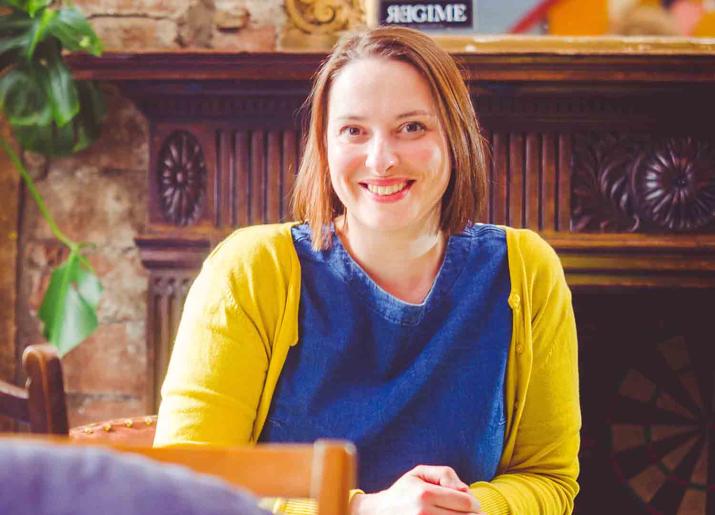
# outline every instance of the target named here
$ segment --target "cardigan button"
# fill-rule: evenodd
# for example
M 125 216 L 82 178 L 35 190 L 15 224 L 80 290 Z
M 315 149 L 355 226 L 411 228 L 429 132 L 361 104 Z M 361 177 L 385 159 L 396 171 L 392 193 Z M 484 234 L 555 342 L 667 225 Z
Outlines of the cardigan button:
M 520 307 L 520 296 L 515 293 L 511 295 L 509 299 L 509 303 L 514 310 L 518 311 Z
M 522 344 L 518 344 L 516 347 L 516 351 L 519 355 L 520 354 L 523 352 L 523 346 Z

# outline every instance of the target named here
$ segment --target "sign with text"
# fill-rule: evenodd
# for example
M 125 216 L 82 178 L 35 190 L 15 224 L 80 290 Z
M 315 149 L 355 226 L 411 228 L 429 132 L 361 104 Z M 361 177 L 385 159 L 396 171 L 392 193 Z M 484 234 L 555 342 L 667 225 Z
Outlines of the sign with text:
M 474 0 L 459 1 L 455 0 L 428 0 L 416 1 L 394 0 L 379 0 L 378 5 L 378 24 L 383 25 L 397 25 L 410 27 L 422 30 L 431 30 L 443 31 L 451 29 L 456 29 L 460 31 L 470 30 L 474 29 Z

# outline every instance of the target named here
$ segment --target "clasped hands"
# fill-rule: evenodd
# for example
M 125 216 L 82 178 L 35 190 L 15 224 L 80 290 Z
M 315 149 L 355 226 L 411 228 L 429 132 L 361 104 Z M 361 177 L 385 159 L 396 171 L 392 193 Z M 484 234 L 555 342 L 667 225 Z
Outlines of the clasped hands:
M 443 515 L 458 514 L 487 515 L 481 509 L 478 501 L 469 491 L 468 485 L 461 481 L 453 469 L 445 466 L 419 465 L 406 473 L 387 489 L 373 494 L 360 494 L 353 497 L 350 506 L 350 515 Z

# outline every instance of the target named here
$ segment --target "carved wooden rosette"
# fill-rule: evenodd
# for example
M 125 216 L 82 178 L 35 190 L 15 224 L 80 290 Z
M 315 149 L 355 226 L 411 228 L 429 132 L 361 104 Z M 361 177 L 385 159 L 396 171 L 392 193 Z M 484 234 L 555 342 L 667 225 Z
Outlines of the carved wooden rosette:
M 176 131 L 165 140 L 158 155 L 158 168 L 156 172 L 160 202 L 160 208 L 166 220 L 178 226 L 185 226 L 195 222 L 199 219 L 204 206 L 207 174 L 202 148 L 197 139 L 187 131 Z
M 712 232 L 715 228 L 715 148 L 710 140 L 691 137 L 650 138 L 646 135 L 616 134 L 574 134 L 574 152 L 572 168 L 573 192 L 573 230 L 580 231 L 624 232 L 686 232 L 701 231 Z

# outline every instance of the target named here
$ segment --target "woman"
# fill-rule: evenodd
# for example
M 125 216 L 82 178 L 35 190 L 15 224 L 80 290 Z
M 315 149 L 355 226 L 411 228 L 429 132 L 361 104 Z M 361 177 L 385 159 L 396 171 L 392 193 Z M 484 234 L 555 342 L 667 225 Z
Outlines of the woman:
M 575 324 L 562 269 L 552 249 L 533 232 L 473 223 L 481 212 L 486 193 L 484 148 L 468 92 L 453 60 L 424 34 L 403 28 L 379 28 L 353 36 L 337 46 L 317 75 L 311 98 L 311 123 L 294 195 L 294 212 L 300 223 L 245 228 L 235 232 L 212 252 L 189 293 L 163 390 L 155 445 L 200 444 L 232 445 L 251 442 L 312 441 L 323 436 L 355 441 L 360 457 L 359 491 L 350 499 L 353 514 L 562 513 L 571 511 L 578 486 L 579 412 Z

